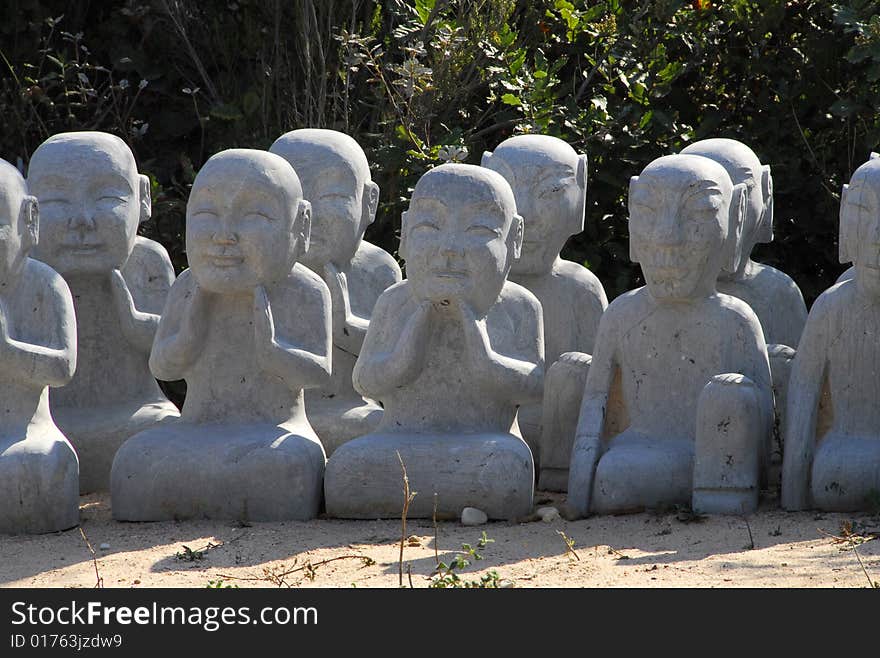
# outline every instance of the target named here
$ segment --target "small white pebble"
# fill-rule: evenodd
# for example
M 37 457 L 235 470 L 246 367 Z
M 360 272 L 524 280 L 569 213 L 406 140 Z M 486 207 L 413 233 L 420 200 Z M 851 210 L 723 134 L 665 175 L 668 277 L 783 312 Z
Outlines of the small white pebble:
M 557 508 L 552 506 L 548 506 L 536 509 L 536 514 L 540 517 L 542 521 L 546 522 L 550 522 L 558 520 L 561 518 L 560 514 Z
M 470 507 L 466 507 L 462 510 L 461 517 L 461 523 L 466 526 L 476 526 L 485 524 L 488 520 L 486 513 L 476 508 Z

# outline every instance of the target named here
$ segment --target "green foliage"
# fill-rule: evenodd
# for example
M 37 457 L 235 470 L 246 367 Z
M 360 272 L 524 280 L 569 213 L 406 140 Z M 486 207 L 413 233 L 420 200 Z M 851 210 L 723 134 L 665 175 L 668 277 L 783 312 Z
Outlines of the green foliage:
M 221 578 L 216 580 L 209 580 L 205 588 L 215 588 L 219 589 L 230 588 L 239 588 L 239 586 L 235 584 L 231 584 L 225 583 Z
M 439 562 L 432 577 L 429 587 L 434 588 L 499 588 L 500 584 L 499 576 L 494 569 L 481 576 L 479 580 L 464 580 L 458 574 L 470 565 L 472 561 L 478 561 L 484 559 L 477 550 L 483 550 L 490 543 L 494 543 L 493 539 L 488 538 L 484 530 L 478 542 L 476 548 L 467 543 L 462 543 L 462 551 L 456 552 L 450 564 Z
M 791 273 L 811 301 L 844 269 L 837 262 L 837 218 L 840 187 L 880 141 L 880 5 L 877 0 L 851 0 L 835 4 L 817 0 L 730 0 L 725 2 L 669 0 L 304 0 L 294 3 L 253 0 L 109 0 L 99 3 L 70 3 L 65 0 L 9 0 L 0 6 L 0 111 L 0 157 L 25 165 L 35 146 L 55 131 L 82 129 L 108 130 L 126 139 L 153 182 L 154 217 L 141 231 L 167 246 L 177 270 L 184 268 L 185 202 L 195 174 L 212 152 L 235 146 L 265 148 L 284 131 L 304 126 L 327 127 L 351 133 L 365 148 L 382 191 L 380 210 L 367 238 L 395 253 L 400 215 L 420 174 L 446 160 L 478 162 L 481 154 L 512 134 L 540 132 L 559 136 L 590 156 L 590 191 L 584 232 L 570 240 L 563 255 L 596 271 L 611 298 L 640 283 L 639 269 L 628 260 L 626 182 L 652 159 L 709 136 L 734 137 L 752 146 L 774 170 L 776 242 L 759 247 L 756 258 Z

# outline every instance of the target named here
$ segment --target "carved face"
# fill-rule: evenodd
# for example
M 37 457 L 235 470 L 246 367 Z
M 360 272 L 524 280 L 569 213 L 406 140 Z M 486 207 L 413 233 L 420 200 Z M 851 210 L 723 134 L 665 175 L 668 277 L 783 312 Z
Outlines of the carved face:
M 302 262 L 319 273 L 325 264 L 332 262 L 338 267 L 342 267 L 352 259 L 359 246 L 366 228 L 374 219 L 378 203 L 379 187 L 370 180 L 369 166 L 361 148 L 351 137 L 337 131 L 322 129 L 300 129 L 282 135 L 269 150 L 282 157 L 292 165 L 300 179 L 304 196 L 312 205 L 312 230 L 310 247 Z
M 308 241 L 308 203 L 301 200 L 291 189 L 298 191 L 299 183 L 289 165 L 278 157 L 264 152 L 224 151 L 210 159 L 196 178 L 187 207 L 186 243 L 190 268 L 199 285 L 208 291 L 223 294 L 249 293 L 258 285 L 270 284 L 287 276 L 294 264 L 298 253 Z M 258 153 L 259 157 L 251 157 L 249 153 Z M 262 156 L 276 160 L 267 162 Z
M 125 144 L 112 136 L 98 133 L 72 133 L 51 138 L 37 149 L 31 161 L 28 182 L 32 192 L 39 200 L 41 212 L 41 238 L 34 255 L 63 274 L 108 272 L 125 264 L 134 245 L 138 223 L 149 216 L 149 185 L 137 173 L 132 155 Z
M 722 165 L 735 185 L 741 183 L 746 186 L 747 200 L 741 238 L 741 250 L 743 257 L 739 268 L 741 273 L 754 246 L 758 243 L 772 241 L 773 205 L 773 188 L 770 167 L 761 164 L 754 152 L 744 144 L 733 139 L 721 138 L 714 138 L 696 142 L 683 150 L 682 154 L 700 155 L 711 159 Z
M 522 239 L 521 219 L 516 215 L 512 194 L 503 179 L 493 172 L 469 165 L 443 165 L 423 176 L 413 194 L 409 210 L 405 213 L 401 251 L 406 261 L 408 279 L 417 297 L 440 303 L 453 299 L 471 304 L 477 311 L 485 311 L 496 301 Z
M 578 156 L 568 144 L 554 137 L 539 135 L 514 137 L 502 143 L 495 152 L 484 154 L 483 165 L 503 175 L 514 191 L 517 210 L 524 220 L 524 240 L 521 258 L 512 264 L 511 271 L 517 274 L 536 274 L 549 272 L 567 239 L 583 229 L 586 193 L 586 156 Z
M 346 164 L 329 165 L 317 171 L 306 170 L 302 176 L 304 195 L 312 205 L 312 236 L 309 251 L 304 260 L 310 267 L 319 268 L 328 262 L 341 265 L 351 259 L 357 249 L 363 234 L 362 222 L 365 182 L 359 179 Z
M 714 282 L 720 269 L 728 230 L 732 188 L 729 178 L 721 166 L 705 158 L 685 154 L 657 159 L 631 181 L 629 202 L 631 251 L 633 260 L 640 263 L 649 291 L 656 300 L 683 301 L 698 298 L 714 290 Z
M 880 297 L 880 202 L 877 182 L 880 178 L 880 174 L 870 171 L 862 175 L 858 172 L 853 177 L 853 181 L 846 190 L 842 201 L 841 216 L 841 226 L 848 226 L 848 230 L 842 231 L 841 242 L 847 241 L 851 252 L 849 255 L 855 266 L 856 278 L 863 290 L 876 297 Z
M 32 198 L 26 195 L 24 182 L 19 174 L 10 164 L 0 161 L 0 285 L 5 285 L 9 280 L 20 272 L 25 258 L 35 242 L 36 224 L 36 205 Z

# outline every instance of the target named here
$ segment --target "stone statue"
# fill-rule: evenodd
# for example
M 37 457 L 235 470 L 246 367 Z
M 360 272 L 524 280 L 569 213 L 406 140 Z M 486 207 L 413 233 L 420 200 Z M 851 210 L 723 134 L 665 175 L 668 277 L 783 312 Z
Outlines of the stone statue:
M 788 275 L 770 266 L 751 260 L 751 253 L 757 243 L 770 243 L 773 239 L 773 190 L 770 166 L 761 164 L 754 152 L 747 145 L 732 139 L 714 138 L 695 142 L 684 149 L 681 153 L 705 156 L 714 160 L 724 167 L 734 184 L 746 184 L 747 206 L 741 236 L 741 257 L 736 272 L 723 268 L 717 283 L 717 291 L 737 297 L 748 303 L 759 319 L 768 345 L 780 344 L 796 349 L 807 317 L 807 311 L 800 289 Z
M 363 342 L 376 301 L 385 289 L 401 280 L 401 271 L 393 257 L 382 249 L 363 240 L 364 231 L 375 219 L 379 198 L 379 187 L 372 181 L 366 157 L 356 141 L 344 133 L 321 129 L 302 129 L 289 132 L 277 139 L 269 150 L 283 157 L 294 167 L 301 181 L 304 196 L 312 206 L 312 229 L 309 249 L 301 262 L 324 279 L 330 290 L 333 308 L 333 372 L 328 386 L 307 390 L 306 395 L 306 411 L 311 424 L 320 438 L 328 456 L 344 442 L 374 430 L 381 419 L 382 409 L 375 401 L 364 399 L 352 386 L 352 372 Z
M 854 263 L 854 277 L 838 283 L 820 295 L 813 305 L 793 366 L 789 390 L 782 483 L 782 506 L 790 511 L 813 507 L 830 511 L 854 511 L 875 506 L 880 492 L 880 382 L 877 375 L 880 368 L 880 191 L 880 159 L 873 159 L 858 168 L 841 194 L 840 227 L 840 263 Z
M 539 400 L 543 385 L 543 328 L 540 304 L 530 291 L 506 279 L 513 261 L 520 256 L 524 230 L 510 185 L 497 173 L 475 165 L 444 164 L 424 174 L 415 187 L 408 212 L 403 214 L 400 252 L 406 261 L 408 278 L 385 291 L 379 300 L 353 374 L 354 386 L 366 397 L 382 401 L 385 411 L 378 430 L 340 446 L 328 462 L 325 484 L 326 509 L 331 516 L 350 518 L 397 517 L 402 512 L 402 460 L 413 491 L 419 492 L 408 511 L 411 517 L 431 518 L 436 493 L 439 518 L 458 517 L 464 507 L 478 507 L 491 518 L 513 519 L 531 512 L 534 482 L 533 456 L 516 428 L 516 405 Z
M 110 469 L 116 450 L 129 436 L 178 414 L 176 407 L 165 398 L 148 368 L 148 358 L 163 304 L 175 276 L 167 252 L 160 244 L 136 235 L 138 224 L 151 217 L 150 179 L 138 173 L 130 148 L 116 136 L 99 132 L 60 133 L 46 140 L 33 154 L 29 168 L 28 182 L 41 207 L 41 238 L 34 254 L 63 275 L 73 295 L 77 319 L 78 366 L 71 384 L 51 391 L 52 415 L 76 449 L 80 460 L 80 492 L 108 490 Z
M 788 275 L 774 268 L 751 260 L 750 254 L 757 243 L 770 243 L 773 238 L 773 190 L 770 166 L 761 164 L 754 152 L 747 145 L 732 139 L 714 138 L 695 142 L 684 149 L 681 153 L 705 156 L 723 165 L 734 184 L 746 184 L 747 206 L 740 239 L 742 256 L 735 272 L 723 267 L 717 283 L 717 291 L 745 300 L 759 318 L 767 345 L 771 368 L 778 429 L 774 434 L 771 458 L 765 480 L 771 484 L 778 484 L 783 450 L 781 440 L 784 430 L 784 410 L 792 361 L 807 317 L 807 311 L 800 289 Z
M 24 179 L 12 165 L 0 159 L 0 377 L 4 412 L 0 417 L 0 533 L 37 533 L 64 530 L 79 524 L 79 472 L 77 456 L 69 442 L 54 423 L 50 413 L 48 386 L 63 386 L 71 380 L 76 366 L 76 323 L 70 291 L 61 276 L 46 265 L 27 256 L 38 241 L 39 223 L 37 199 L 29 195 Z
M 587 185 L 587 156 L 577 154 L 569 144 L 555 137 L 543 135 L 524 135 L 510 138 L 501 143 L 493 153 L 484 152 L 482 165 L 496 171 L 506 178 L 514 192 L 518 212 L 524 219 L 524 239 L 521 258 L 513 263 L 509 279 L 525 287 L 539 299 L 543 309 L 545 344 L 545 361 L 549 366 L 546 374 L 543 404 L 525 405 L 519 408 L 518 420 L 523 436 L 532 450 L 539 472 L 539 489 L 564 491 L 567 485 L 570 456 L 585 381 L 601 314 L 607 305 L 607 298 L 601 283 L 595 275 L 583 266 L 560 258 L 560 252 L 569 237 L 583 230 Z
M 753 510 L 758 502 L 760 468 L 768 453 L 773 404 L 768 356 L 760 324 L 752 309 L 740 299 L 716 292 L 715 283 L 722 266 L 737 270 L 739 229 L 746 206 L 745 184 L 734 185 L 721 165 L 707 158 L 691 155 L 675 155 L 658 158 L 631 180 L 629 194 L 630 259 L 640 264 L 647 285 L 618 297 L 603 314 L 584 394 L 571 461 L 568 494 L 568 514 L 613 513 L 691 503 L 699 511 L 743 513 Z
M 855 266 L 851 266 L 841 274 L 836 281 L 836 283 L 840 283 L 847 280 L 853 279 L 855 276 Z M 875 152 L 871 152 L 869 157 L 869 161 L 880 157 L 880 153 Z
M 180 419 L 146 430 L 128 440 L 117 453 L 111 477 L 114 519 L 132 521 L 197 518 L 273 521 L 313 518 L 319 511 L 325 459 L 323 448 L 306 417 L 302 388 L 327 385 L 331 368 L 330 294 L 320 277 L 296 262 L 309 249 L 310 205 L 304 200 L 296 172 L 282 157 L 263 151 L 234 148 L 212 156 L 197 175 L 187 207 L 186 244 L 190 267 L 179 276 L 170 291 L 150 357 L 150 367 L 159 378 L 187 380 L 187 395 Z

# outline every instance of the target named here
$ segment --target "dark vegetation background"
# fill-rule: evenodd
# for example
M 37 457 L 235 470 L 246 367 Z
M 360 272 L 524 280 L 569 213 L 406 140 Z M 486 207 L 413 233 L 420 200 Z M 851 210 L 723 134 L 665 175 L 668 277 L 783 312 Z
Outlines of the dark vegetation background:
M 234 0 L 1 0 L 0 11 L 0 156 L 24 168 L 36 145 L 55 132 L 86 129 L 110 131 L 127 140 L 153 184 L 154 217 L 141 231 L 166 245 L 178 270 L 186 266 L 184 243 L 185 204 L 194 174 L 211 154 L 232 146 L 267 148 L 282 132 L 299 127 L 327 127 L 351 133 L 365 148 L 382 191 L 379 215 L 366 237 L 395 254 L 400 217 L 416 179 L 427 169 L 449 159 L 478 163 L 481 153 L 513 134 L 532 131 L 558 135 L 590 155 L 590 188 L 585 232 L 571 239 L 562 255 L 592 268 L 612 298 L 639 283 L 639 269 L 628 262 L 625 203 L 628 180 L 655 157 L 680 150 L 687 142 L 711 136 L 728 136 L 747 142 L 774 171 L 777 241 L 758 249 L 756 257 L 793 275 L 810 303 L 845 268 L 837 263 L 837 218 L 840 188 L 880 141 L 880 1 L 852 0 L 838 4 L 815 0 L 643 0 Z

